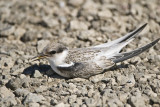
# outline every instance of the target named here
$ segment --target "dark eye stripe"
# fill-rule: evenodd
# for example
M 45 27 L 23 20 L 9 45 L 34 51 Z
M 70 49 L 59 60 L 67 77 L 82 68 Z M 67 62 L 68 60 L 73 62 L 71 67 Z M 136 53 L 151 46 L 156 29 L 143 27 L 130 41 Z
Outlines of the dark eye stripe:
M 57 53 L 55 52 L 57 51 L 51 51 L 48 53 L 53 54 Z

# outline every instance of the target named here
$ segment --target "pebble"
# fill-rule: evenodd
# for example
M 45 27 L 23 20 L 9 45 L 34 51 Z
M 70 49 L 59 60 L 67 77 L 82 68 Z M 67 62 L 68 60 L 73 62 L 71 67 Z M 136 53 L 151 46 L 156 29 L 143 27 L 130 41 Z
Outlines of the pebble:
M 28 95 L 25 97 L 23 102 L 24 104 L 29 103 L 35 103 L 40 102 L 46 99 L 41 95 L 36 94 L 32 93 L 28 93 L 30 94 L 26 94 Z
M 20 39 L 20 37 L 21 37 L 25 34 L 26 30 L 20 27 L 19 27 L 15 30 L 14 34 L 16 37 L 16 39 Z
M 15 95 L 19 97 L 22 96 L 23 97 L 30 93 L 28 90 L 19 88 L 17 89 L 16 89 L 14 93 L 15 93 Z
M 22 37 L 20 38 L 22 42 L 27 42 L 36 40 L 36 38 L 38 34 L 36 31 L 26 31 Z
M 7 106 L 13 106 L 17 104 L 16 100 L 15 99 L 15 95 L 9 90 L 4 86 L 2 87 L 0 87 L 0 91 L 1 99 L 0 97 L 1 101 L 0 100 L 1 104 L 3 103 Z
M 48 87 L 44 86 L 41 86 L 35 89 L 36 93 L 41 93 L 45 91 L 47 91 Z
M 29 107 L 40 107 L 40 104 L 38 103 L 29 103 Z
M 37 70 L 36 69 L 33 75 L 34 78 L 37 78 L 42 77 L 42 74 Z
M 55 106 L 56 107 L 65 107 L 65 104 L 64 103 L 60 103 Z
M 133 96 L 129 99 L 131 106 L 138 107 L 140 107 L 145 106 L 145 102 L 143 97 L 139 96 Z
M 90 77 L 90 81 L 94 83 L 96 83 L 100 81 L 104 78 L 104 74 L 98 74 L 100 75 L 96 75 L 92 77 Z
M 75 20 L 72 20 L 70 23 L 70 29 L 73 30 L 87 30 L 88 29 L 88 25 L 83 22 Z
M 55 27 L 59 25 L 59 22 L 55 19 L 48 17 L 43 17 L 43 22 L 47 27 L 51 28 Z
M 68 4 L 69 3 L 71 5 L 76 7 L 81 5 L 84 1 L 85 0 L 69 0 Z
M 106 9 L 104 10 L 103 10 L 99 12 L 98 11 L 98 16 L 102 19 L 108 20 L 107 19 L 112 17 L 113 16 L 111 11 L 107 9 Z
M 48 40 L 41 40 L 37 42 L 37 49 L 40 54 L 43 50 L 44 48 L 45 47 L 51 42 Z
M 22 86 L 23 82 L 21 79 L 17 78 L 12 78 L 14 79 L 9 80 L 7 84 L 6 83 L 7 88 L 9 88 L 13 90 L 15 90 L 20 87 Z

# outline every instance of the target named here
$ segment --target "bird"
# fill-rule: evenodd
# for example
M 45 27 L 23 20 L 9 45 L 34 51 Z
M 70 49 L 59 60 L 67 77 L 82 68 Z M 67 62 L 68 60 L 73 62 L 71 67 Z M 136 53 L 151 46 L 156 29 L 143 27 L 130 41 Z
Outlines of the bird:
M 94 46 L 87 47 L 83 48 L 77 48 L 69 49 L 64 45 L 60 43 L 54 43 L 54 42 L 47 45 L 43 50 L 43 51 L 36 56 L 32 58 L 33 62 L 35 60 L 43 59 L 44 58 L 48 60 L 52 69 L 59 75 L 65 78 L 88 78 L 95 75 L 102 73 L 105 70 L 112 68 L 116 64 L 123 61 L 138 55 L 155 45 L 160 39 L 160 38 L 159 38 L 144 46 L 129 52 L 121 52 L 122 48 L 135 39 L 138 34 L 146 27 L 147 23 L 143 24 L 143 25 L 129 33 L 115 40 L 111 41 L 110 42 Z

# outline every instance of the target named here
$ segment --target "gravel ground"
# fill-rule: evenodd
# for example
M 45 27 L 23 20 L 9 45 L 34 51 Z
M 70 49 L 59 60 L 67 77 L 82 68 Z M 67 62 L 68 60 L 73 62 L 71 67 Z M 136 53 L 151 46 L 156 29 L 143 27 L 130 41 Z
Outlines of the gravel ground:
M 11 28 L 5 31 L 0 32 L 0 106 L 14 106 L 19 107 L 19 106 L 42 107 L 50 106 L 63 107 L 79 107 L 77 106 L 86 107 L 98 106 L 125 107 L 159 107 L 160 105 L 160 43 L 159 43 L 148 51 L 136 57 L 119 64 L 117 68 L 92 77 L 88 79 L 77 78 L 71 79 L 66 79 L 58 75 L 52 71 L 47 61 L 43 60 L 31 62 L 28 59 L 34 56 L 38 53 L 51 41 L 63 43 L 70 48 L 85 47 L 102 43 L 116 39 L 139 26 L 147 22 L 148 25 L 138 38 L 130 44 L 122 51 L 128 51 L 144 45 L 160 37 L 160 0 L 65 0 L 0 0 L 0 30 L 7 26 L 11 26 Z

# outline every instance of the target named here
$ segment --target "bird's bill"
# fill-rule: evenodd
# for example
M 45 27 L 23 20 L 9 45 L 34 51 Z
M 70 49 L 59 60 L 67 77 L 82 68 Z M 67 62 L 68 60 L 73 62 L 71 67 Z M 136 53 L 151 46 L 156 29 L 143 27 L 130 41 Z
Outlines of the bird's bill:
M 31 57 L 31 61 L 34 61 L 46 58 L 47 56 L 48 55 L 40 54 L 36 56 L 32 58 Z

